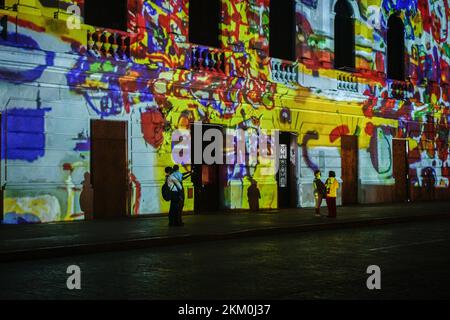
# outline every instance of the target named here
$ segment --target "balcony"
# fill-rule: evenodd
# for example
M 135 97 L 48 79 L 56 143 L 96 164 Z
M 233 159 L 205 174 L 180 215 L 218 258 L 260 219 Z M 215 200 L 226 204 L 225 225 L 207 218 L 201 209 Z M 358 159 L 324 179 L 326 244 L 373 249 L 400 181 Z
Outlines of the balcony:
M 87 53 L 95 57 L 100 58 L 126 61 L 131 60 L 131 38 L 129 34 L 125 32 L 107 30 L 105 29 L 100 29 L 93 32 L 89 30 L 87 32 L 87 42 L 86 49 Z
M 271 61 L 271 72 L 272 80 L 276 82 L 283 83 L 298 83 L 298 64 L 296 63 L 283 61 L 283 60 L 272 58 Z
M 352 75 L 348 74 L 342 74 L 342 73 L 337 75 L 337 89 L 343 91 L 358 93 L 359 89 L 359 85 L 356 77 Z
M 224 74 L 226 73 L 225 53 L 222 50 L 215 48 L 196 46 L 192 46 L 190 53 L 190 66 L 192 70 L 199 71 L 214 72 Z
M 409 81 L 404 81 L 392 80 L 392 81 L 388 83 L 388 94 L 390 98 L 392 98 L 402 100 L 409 99 L 413 97 L 414 93 L 414 89 L 413 84 Z

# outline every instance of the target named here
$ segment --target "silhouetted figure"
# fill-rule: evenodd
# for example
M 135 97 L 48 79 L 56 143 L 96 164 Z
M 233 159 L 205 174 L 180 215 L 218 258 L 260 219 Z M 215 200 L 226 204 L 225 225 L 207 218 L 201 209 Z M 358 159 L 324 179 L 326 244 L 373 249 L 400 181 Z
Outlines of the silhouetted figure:
M 179 211 L 176 218 L 176 224 L 180 226 L 185 225 L 182 221 L 182 215 L 184 204 L 185 198 L 185 194 L 183 185 L 183 181 L 191 176 L 192 172 L 188 172 L 182 173 L 179 171 L 179 167 L 178 165 L 174 165 L 172 169 L 172 176 L 173 176 L 178 180 L 181 185 Z
M 261 199 L 260 191 L 257 186 L 257 181 L 253 179 L 251 179 L 251 186 L 248 188 L 247 193 L 249 204 L 250 209 L 253 211 L 259 211 L 259 199 Z
M 323 199 L 327 197 L 327 191 L 325 185 L 322 181 L 321 178 L 321 174 L 320 170 L 316 170 L 314 173 L 315 179 L 314 177 L 313 186 L 314 190 L 315 206 L 315 215 L 319 217 L 320 217 L 320 210 L 322 203 Z
M 182 187 L 180 183 L 177 178 L 173 175 L 173 171 L 171 167 L 165 167 L 166 180 L 167 184 L 171 193 L 170 199 L 169 220 L 169 226 L 179 226 L 178 214 L 179 216 L 179 207 L 181 199 L 181 195 Z
M 428 167 L 421 170 L 422 182 L 422 192 L 426 194 L 425 195 L 426 199 L 431 200 L 435 199 L 435 188 L 437 181 L 437 179 L 433 168 L 429 167 Z

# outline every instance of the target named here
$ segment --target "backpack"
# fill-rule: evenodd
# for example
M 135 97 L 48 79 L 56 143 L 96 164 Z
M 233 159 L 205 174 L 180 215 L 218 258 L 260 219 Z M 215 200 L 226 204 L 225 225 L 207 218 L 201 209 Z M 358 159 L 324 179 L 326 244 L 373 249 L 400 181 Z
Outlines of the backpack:
M 162 187 L 161 192 L 164 200 L 166 201 L 170 201 L 171 199 L 171 193 L 170 189 L 168 185 L 167 178 L 166 179 L 166 180 Z
M 320 194 L 326 197 L 328 191 L 327 188 L 323 182 L 319 179 L 317 179 L 316 183 L 318 191 Z

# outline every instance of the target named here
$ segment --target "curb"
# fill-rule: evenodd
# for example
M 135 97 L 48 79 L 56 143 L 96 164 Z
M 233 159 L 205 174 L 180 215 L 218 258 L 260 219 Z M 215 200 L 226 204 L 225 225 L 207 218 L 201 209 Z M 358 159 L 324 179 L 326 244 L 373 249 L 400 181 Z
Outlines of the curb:
M 56 258 L 61 257 L 127 250 L 169 246 L 235 239 L 305 232 L 343 229 L 367 227 L 400 223 L 437 220 L 450 218 L 450 213 L 446 214 L 418 215 L 413 216 L 358 219 L 349 221 L 333 221 L 330 223 L 319 223 L 252 229 L 213 234 L 208 234 L 186 235 L 174 237 L 158 237 L 144 238 L 111 242 L 104 242 L 63 246 L 46 247 L 0 253 L 0 263 L 29 260 Z

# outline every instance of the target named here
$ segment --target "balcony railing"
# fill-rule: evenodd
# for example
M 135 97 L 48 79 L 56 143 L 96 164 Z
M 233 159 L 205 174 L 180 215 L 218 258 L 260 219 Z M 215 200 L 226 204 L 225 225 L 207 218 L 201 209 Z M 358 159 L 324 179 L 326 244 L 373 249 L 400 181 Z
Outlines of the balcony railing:
M 357 93 L 359 91 L 359 87 L 358 83 L 357 78 L 351 75 L 343 74 L 338 74 L 337 79 L 337 89 L 340 90 Z
M 226 71 L 225 54 L 222 50 L 213 48 L 196 46 L 192 46 L 190 54 L 190 65 L 191 69 L 198 71 L 204 71 L 221 73 L 225 73 Z
M 271 58 L 271 70 L 272 80 L 276 82 L 285 83 L 298 83 L 298 63 L 291 63 L 287 62 L 277 59 Z
M 408 99 L 413 97 L 414 93 L 414 88 L 412 83 L 408 81 L 402 81 L 392 80 L 388 85 L 388 93 L 390 98 L 401 99 Z
M 126 61 L 131 59 L 131 38 L 127 33 L 104 30 L 99 30 L 92 32 L 88 30 L 87 33 L 87 44 L 86 48 L 88 53 L 96 57 L 99 57 L 107 59 L 122 60 Z

